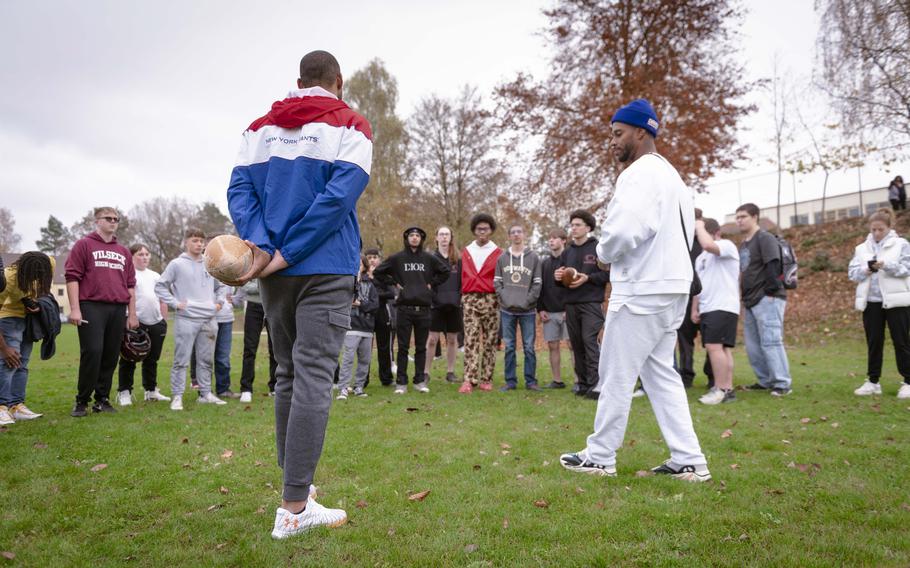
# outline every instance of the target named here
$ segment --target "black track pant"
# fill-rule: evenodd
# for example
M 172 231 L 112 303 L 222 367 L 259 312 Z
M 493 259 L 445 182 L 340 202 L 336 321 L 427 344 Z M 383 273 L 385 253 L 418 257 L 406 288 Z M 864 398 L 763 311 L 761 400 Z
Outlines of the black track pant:
M 574 354 L 575 372 L 581 393 L 596 388 L 599 380 L 598 369 L 600 350 L 597 338 L 604 324 L 604 315 L 601 302 L 565 304 L 566 322 L 571 346 Z
M 397 313 L 397 340 L 398 344 L 397 365 L 397 384 L 405 386 L 408 382 L 408 352 L 413 331 L 415 345 L 414 362 L 414 383 L 425 382 L 426 348 L 430 325 L 430 311 L 428 307 L 422 306 L 398 306 Z
M 375 320 L 375 336 L 378 355 L 377 359 L 379 380 L 384 385 L 390 385 L 394 382 L 394 378 L 391 367 L 392 359 L 390 309 L 395 309 L 386 303 L 382 303 L 376 313 Z
M 255 363 L 263 327 L 266 331 L 269 361 L 269 375 L 268 388 L 270 392 L 274 392 L 275 388 L 277 363 L 274 357 L 271 336 L 262 303 L 247 301 L 244 318 L 244 334 L 241 379 L 241 392 L 252 392 L 255 375 Z
M 149 354 L 141 363 L 142 382 L 143 388 L 147 393 L 157 388 L 157 366 L 162 350 L 167 330 L 167 323 L 165 319 L 153 325 L 147 325 L 140 323 L 140 328 L 145 330 L 149 334 L 151 345 Z M 118 391 L 133 391 L 135 369 L 137 364 L 121 357 L 118 370 Z
M 119 357 L 121 343 L 126 324 L 126 305 L 101 302 L 80 301 L 80 309 L 83 320 L 89 322 L 79 326 L 78 331 L 80 347 L 80 359 L 76 403 L 88 405 L 94 395 L 95 403 L 109 399 L 114 373 Z
M 906 383 L 910 384 L 910 336 L 910 307 L 899 307 L 887 309 L 883 309 L 881 302 L 869 302 L 863 313 L 863 323 L 866 336 L 868 352 L 868 377 L 870 382 L 878 383 L 881 373 L 883 355 L 885 326 L 887 325 L 894 347 L 898 370 Z

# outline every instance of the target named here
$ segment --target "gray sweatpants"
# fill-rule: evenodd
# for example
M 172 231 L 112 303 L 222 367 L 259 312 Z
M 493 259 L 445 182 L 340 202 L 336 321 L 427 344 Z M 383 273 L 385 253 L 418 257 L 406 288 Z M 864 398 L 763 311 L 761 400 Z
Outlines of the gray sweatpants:
M 280 276 L 275 275 L 260 280 L 260 288 L 266 317 L 270 323 L 271 336 L 277 365 L 275 395 L 276 439 L 278 463 L 283 470 L 284 481 L 283 498 L 289 501 L 305 501 L 322 451 L 331 402 L 334 372 L 345 334 L 350 327 L 350 309 L 354 292 L 354 276 L 345 275 Z
M 361 336 L 348 333 L 344 339 L 342 359 L 339 376 L 339 388 L 343 389 L 350 386 L 353 372 L 355 373 L 354 382 L 355 388 L 364 388 L 369 374 L 372 351 L 372 336 Z M 355 355 L 357 359 L 356 370 L 354 372 L 354 364 Z
M 200 389 L 200 394 L 204 395 L 211 392 L 212 364 L 214 355 L 215 341 L 218 327 L 214 317 L 207 319 L 195 319 L 177 316 L 175 320 L 173 334 L 175 342 L 175 349 L 173 363 L 171 371 L 171 395 L 183 395 L 186 384 L 186 372 L 189 365 L 194 345 L 196 350 L 196 374 Z

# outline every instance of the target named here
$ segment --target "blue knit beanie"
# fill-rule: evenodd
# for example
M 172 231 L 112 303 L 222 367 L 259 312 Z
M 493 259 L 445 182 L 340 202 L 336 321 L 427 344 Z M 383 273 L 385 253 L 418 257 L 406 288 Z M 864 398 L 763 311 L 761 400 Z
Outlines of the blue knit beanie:
M 647 99 L 636 99 L 616 111 L 611 120 L 611 123 L 618 122 L 642 128 L 656 138 L 659 126 L 659 122 L 656 113 Z

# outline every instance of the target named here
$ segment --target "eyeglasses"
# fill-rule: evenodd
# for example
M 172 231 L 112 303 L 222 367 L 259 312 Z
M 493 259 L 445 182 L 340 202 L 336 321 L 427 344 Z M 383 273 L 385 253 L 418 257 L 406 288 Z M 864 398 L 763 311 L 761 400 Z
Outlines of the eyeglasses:
M 98 217 L 98 219 L 102 219 L 111 223 L 119 223 L 120 219 L 117 217 L 105 216 L 101 216 L 103 217 Z
M 477 226 L 474 231 L 475 233 L 484 232 L 490 232 L 491 228 L 487 226 Z

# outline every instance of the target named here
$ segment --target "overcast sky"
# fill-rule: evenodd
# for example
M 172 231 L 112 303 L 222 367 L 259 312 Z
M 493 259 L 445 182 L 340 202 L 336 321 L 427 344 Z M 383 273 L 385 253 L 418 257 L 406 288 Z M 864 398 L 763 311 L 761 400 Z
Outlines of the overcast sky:
M 446 3 L 391 0 L 384 2 L 272 2 L 262 8 L 249 2 L 207 1 L 88 1 L 0 2 L 0 156 L 0 205 L 12 210 L 24 250 L 31 249 L 50 213 L 70 225 L 96 204 L 111 204 L 126 209 L 153 196 L 180 195 L 194 201 L 212 200 L 226 212 L 225 189 L 243 129 L 293 86 L 300 56 L 315 48 L 333 52 L 348 75 L 378 56 L 400 83 L 400 114 L 406 118 L 420 98 L 431 93 L 453 97 L 464 83 L 476 84 L 484 94 L 522 69 L 540 75 L 546 72 L 547 50 L 538 32 L 547 24 L 540 10 L 552 2 L 473 0 Z M 751 77 L 768 77 L 775 52 L 796 76 L 809 77 L 813 64 L 816 23 L 811 0 L 752 2 L 742 30 L 743 54 Z M 749 121 L 743 136 L 757 158 L 747 169 L 718 175 L 710 193 L 697 199 L 710 215 L 721 216 L 737 205 L 739 185 L 729 180 L 774 170 L 757 156 L 769 155 L 770 123 L 766 106 Z M 744 199 L 768 203 L 773 176 L 744 181 Z M 894 173 L 864 171 L 864 184 L 886 184 Z M 767 98 L 757 93 L 755 101 L 765 106 Z

